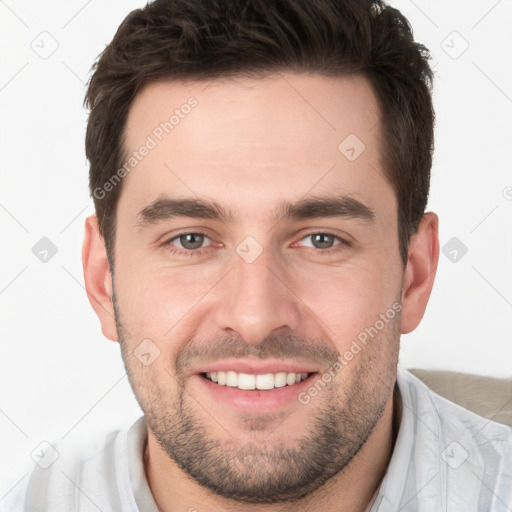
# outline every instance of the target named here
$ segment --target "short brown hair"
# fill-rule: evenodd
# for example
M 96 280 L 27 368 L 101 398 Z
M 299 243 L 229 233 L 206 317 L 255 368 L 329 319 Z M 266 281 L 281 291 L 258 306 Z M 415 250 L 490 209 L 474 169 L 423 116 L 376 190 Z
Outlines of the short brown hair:
M 410 237 L 415 233 L 424 214 L 428 198 L 433 147 L 434 115 L 431 95 L 433 74 L 428 62 L 429 52 L 424 46 L 415 42 L 407 19 L 397 10 L 378 0 L 155 0 L 142 9 L 134 10 L 124 19 L 111 42 L 95 61 L 84 104 L 90 109 L 86 137 L 86 155 L 90 163 L 90 188 L 112 271 L 114 263 L 115 215 L 122 184 L 109 188 L 108 194 L 97 194 L 122 166 L 126 158 L 124 146 L 124 130 L 129 109 L 135 97 L 147 83 L 164 80 L 207 80 L 232 76 L 263 77 L 274 72 L 288 71 L 336 76 L 358 73 L 366 77 L 372 85 L 377 96 L 382 114 L 384 171 L 396 194 L 398 209 L 398 241 L 403 265 L 407 262 Z

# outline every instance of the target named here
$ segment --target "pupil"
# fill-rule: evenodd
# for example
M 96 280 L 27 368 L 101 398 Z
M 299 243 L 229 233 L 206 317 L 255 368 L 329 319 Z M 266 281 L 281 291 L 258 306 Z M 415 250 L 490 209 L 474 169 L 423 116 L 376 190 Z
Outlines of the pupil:
M 183 235 L 180 237 L 180 241 L 185 248 L 188 249 L 195 249 L 200 248 L 203 242 L 203 235 L 197 234 L 186 234 L 188 235 Z M 196 239 L 195 243 L 194 239 Z
M 314 245 L 318 248 L 327 248 L 331 246 L 332 240 L 332 235 L 322 234 L 317 234 L 313 237 L 314 243 Z

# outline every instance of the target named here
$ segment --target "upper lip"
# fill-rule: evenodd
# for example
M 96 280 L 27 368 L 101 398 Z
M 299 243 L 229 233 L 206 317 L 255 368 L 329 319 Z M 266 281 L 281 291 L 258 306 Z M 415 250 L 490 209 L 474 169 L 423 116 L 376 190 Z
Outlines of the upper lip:
M 248 360 L 236 360 L 229 360 L 217 361 L 200 367 L 193 372 L 197 374 L 209 372 L 228 371 L 234 371 L 238 373 L 255 374 L 259 375 L 263 374 L 284 372 L 289 373 L 313 373 L 319 371 L 308 365 L 291 361 L 275 360 L 270 361 Z

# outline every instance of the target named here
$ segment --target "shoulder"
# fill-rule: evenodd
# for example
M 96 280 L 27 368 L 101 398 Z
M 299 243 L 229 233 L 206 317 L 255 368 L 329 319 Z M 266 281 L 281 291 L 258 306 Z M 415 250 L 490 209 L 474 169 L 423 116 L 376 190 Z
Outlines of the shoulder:
M 137 511 L 132 493 L 124 492 L 122 488 L 130 485 L 127 445 L 127 430 L 115 430 L 89 440 L 85 443 L 67 439 L 45 444 L 41 449 L 38 463 L 34 464 L 26 478 L 11 494 L 8 499 L 1 503 L 0 512 L 68 512 L 72 510 L 83 512 L 102 510 L 107 511 Z
M 413 413 L 420 415 L 423 422 L 431 427 L 440 435 L 447 438 L 454 437 L 461 441 L 466 440 L 471 447 L 492 443 L 503 444 L 508 447 L 509 455 L 512 448 L 512 427 L 498 423 L 474 413 L 437 394 L 428 387 L 423 382 L 406 370 L 401 369 L 398 373 L 398 384 L 404 404 L 410 408 Z
M 433 505 L 441 509 L 474 511 L 481 510 L 499 510 L 499 502 L 512 504 L 512 427 L 497 423 L 473 413 L 438 395 L 406 370 L 399 370 L 397 380 L 403 405 L 402 419 L 396 447 L 390 466 L 394 465 L 393 480 L 400 480 L 403 502 L 410 500 L 412 508 Z M 402 477 L 397 472 L 407 470 L 407 474 Z

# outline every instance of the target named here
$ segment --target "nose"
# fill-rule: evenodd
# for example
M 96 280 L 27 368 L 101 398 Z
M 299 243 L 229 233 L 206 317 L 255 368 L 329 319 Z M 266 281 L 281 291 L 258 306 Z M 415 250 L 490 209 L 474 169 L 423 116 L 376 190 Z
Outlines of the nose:
M 215 315 L 216 327 L 227 333 L 234 331 L 246 342 L 250 344 L 257 344 L 276 331 L 285 331 L 296 330 L 300 321 L 300 300 L 293 292 L 293 287 L 286 269 L 277 264 L 277 260 L 273 258 L 269 250 L 264 250 L 254 261 L 249 262 L 235 253 L 233 259 L 233 268 L 221 282 L 222 290 L 218 298 L 218 305 Z

